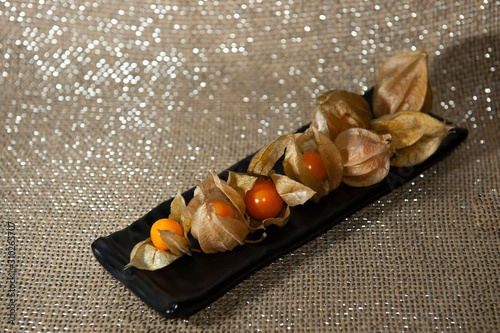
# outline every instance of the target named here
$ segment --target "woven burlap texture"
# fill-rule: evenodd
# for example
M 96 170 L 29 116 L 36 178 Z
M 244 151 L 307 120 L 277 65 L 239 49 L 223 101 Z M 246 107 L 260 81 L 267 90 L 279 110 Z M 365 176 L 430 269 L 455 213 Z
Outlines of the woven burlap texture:
M 263 332 L 288 329 L 295 331 L 500 331 L 499 280 L 500 272 L 499 195 L 500 20 L 499 1 L 323 1 L 196 1 L 48 1 L 35 2 L 0 1 L 0 252 L 1 318 L 6 332 L 234 331 Z M 164 200 L 195 185 L 210 169 L 219 172 L 283 134 L 294 131 L 312 119 L 315 95 L 333 88 L 362 93 L 374 85 L 377 70 L 387 57 L 420 47 L 428 51 L 434 100 L 431 112 L 469 130 L 469 138 L 448 156 L 407 184 L 357 212 L 316 239 L 254 273 L 223 296 L 187 319 L 164 319 L 100 266 L 89 247 L 94 240 L 125 228 Z

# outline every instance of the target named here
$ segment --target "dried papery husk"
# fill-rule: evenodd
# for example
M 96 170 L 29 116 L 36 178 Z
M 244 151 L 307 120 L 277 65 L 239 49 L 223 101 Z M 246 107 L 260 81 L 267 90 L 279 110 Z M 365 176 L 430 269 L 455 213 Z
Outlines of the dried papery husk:
M 191 245 L 188 239 L 184 236 L 179 235 L 175 232 L 167 230 L 159 230 L 160 237 L 167 246 L 172 254 L 179 256 L 181 256 L 184 254 L 191 255 L 190 247 Z M 183 234 L 186 235 L 186 233 Z
M 244 173 L 238 173 L 230 171 L 228 173 L 228 178 L 227 182 L 229 186 L 230 186 L 238 192 L 243 199 L 246 193 L 246 192 L 250 190 L 258 179 L 259 177 Z
M 206 253 L 212 253 L 230 251 L 239 245 L 243 245 L 245 239 L 249 233 L 249 220 L 247 215 L 243 197 L 233 188 L 226 182 L 222 180 L 212 171 L 195 189 L 194 196 L 192 200 L 188 203 L 188 208 L 192 215 L 191 229 L 191 233 L 198 242 L 202 251 Z M 230 205 L 235 212 L 236 218 L 228 216 L 220 216 L 215 211 L 215 206 L 208 202 L 218 200 Z
M 373 130 L 380 134 L 391 134 L 391 144 L 396 150 L 395 154 L 391 160 L 391 165 L 401 167 L 414 165 L 423 162 L 437 150 L 443 140 L 450 132 L 454 127 L 425 113 L 410 111 L 405 111 L 391 115 L 387 115 L 373 120 L 371 126 Z
M 270 174 L 279 158 L 283 155 L 284 151 L 293 139 L 292 134 L 286 134 L 280 136 L 268 145 L 256 153 L 250 162 L 247 171 L 251 174 L 262 175 L 266 176 Z
M 271 179 L 274 183 L 277 191 L 286 204 L 291 207 L 304 204 L 306 202 L 314 196 L 315 192 L 314 190 L 303 184 L 288 177 L 288 176 L 275 173 L 271 173 L 270 176 Z
M 390 159 L 393 154 L 394 150 L 390 143 L 390 134 L 380 135 L 367 129 L 353 128 L 340 133 L 336 138 L 335 143 L 340 152 L 344 167 L 343 182 L 351 186 L 358 187 L 369 186 L 377 183 L 383 180 L 388 174 L 390 167 Z
M 187 235 L 190 230 L 191 226 L 191 214 L 187 207 L 184 197 L 178 192 L 172 201 L 171 206 L 169 217 L 171 219 L 178 222 L 182 227 L 185 235 Z
M 368 128 L 372 117 L 369 104 L 363 97 L 358 94 L 342 90 L 332 90 L 318 96 L 316 100 L 320 103 L 315 107 L 315 117 L 312 123 L 312 127 L 316 127 L 320 132 L 325 135 L 324 130 L 325 124 L 328 129 L 330 138 L 334 140 L 339 133 L 350 128 Z
M 423 49 L 417 49 L 416 51 L 396 55 L 387 59 L 381 67 L 378 74 L 372 100 L 374 117 L 379 117 L 386 114 L 391 114 L 402 111 L 408 111 L 410 110 L 428 113 L 432 105 L 432 94 L 428 71 L 428 57 L 427 52 Z
M 169 248 L 166 252 L 155 247 L 150 238 L 136 244 L 132 250 L 130 256 L 130 262 L 124 268 L 134 267 L 145 270 L 155 270 L 160 269 L 168 265 L 177 259 L 184 255 L 191 255 L 191 244 L 187 236 L 191 225 L 191 215 L 186 206 L 185 201 L 181 194 L 177 193 L 171 204 L 171 212 L 168 218 L 176 221 L 182 226 L 184 233 L 183 237 L 174 232 L 164 230 L 160 230 L 160 237 Z
M 315 114 L 314 112 L 314 117 L 309 127 L 310 128 L 314 128 L 321 134 L 327 137 L 331 138 L 337 136 L 336 131 L 331 130 L 331 124 L 328 119 L 326 113 L 319 110 L 316 110 Z
M 131 252 L 130 257 L 130 262 L 125 266 L 125 270 L 131 267 L 135 267 L 139 269 L 146 270 L 157 270 L 165 267 L 170 264 L 177 259 L 181 257 L 180 255 L 177 255 L 169 251 L 164 251 L 159 249 L 154 246 L 150 238 L 136 244 Z
M 317 193 L 312 198 L 313 201 L 318 202 L 320 198 L 326 195 L 336 188 L 341 184 L 343 176 L 343 165 L 340 153 L 335 144 L 327 137 L 319 132 L 318 128 L 310 127 L 303 133 L 295 133 L 293 142 L 287 147 L 283 163 L 284 172 L 286 176 L 305 185 Z M 306 167 L 304 163 L 303 154 L 311 151 L 318 153 L 322 160 L 327 173 L 327 178 L 324 182 L 311 173 Z

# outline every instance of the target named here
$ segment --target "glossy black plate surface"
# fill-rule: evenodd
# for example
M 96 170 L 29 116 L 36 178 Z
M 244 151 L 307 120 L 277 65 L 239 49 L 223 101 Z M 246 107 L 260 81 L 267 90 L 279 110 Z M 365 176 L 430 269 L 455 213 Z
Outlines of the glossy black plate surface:
M 169 216 L 171 199 L 160 204 L 128 227 L 106 237 L 102 237 L 93 242 L 92 249 L 97 260 L 116 278 L 122 282 L 150 306 L 169 318 L 187 316 L 199 310 L 226 292 L 251 273 L 281 256 L 297 248 L 327 230 L 364 206 L 386 194 L 417 175 L 441 159 L 457 145 L 466 138 L 468 130 L 457 128 L 443 140 L 436 153 L 419 165 L 407 168 L 393 168 L 384 181 L 369 187 L 355 188 L 343 184 L 318 203 L 309 202 L 302 206 L 292 207 L 290 221 L 282 228 L 271 226 L 267 231 L 267 237 L 262 243 L 240 246 L 230 252 L 208 255 L 195 252 L 192 257 L 182 257 L 163 269 L 156 271 L 145 271 L 134 268 L 124 270 L 124 266 L 129 262 L 129 255 L 135 244 L 149 237 L 150 226 L 158 219 Z M 253 154 L 228 169 L 237 172 L 245 172 Z M 182 194 L 187 202 L 193 197 L 194 187 Z M 221 178 L 227 179 L 227 171 L 220 174 Z

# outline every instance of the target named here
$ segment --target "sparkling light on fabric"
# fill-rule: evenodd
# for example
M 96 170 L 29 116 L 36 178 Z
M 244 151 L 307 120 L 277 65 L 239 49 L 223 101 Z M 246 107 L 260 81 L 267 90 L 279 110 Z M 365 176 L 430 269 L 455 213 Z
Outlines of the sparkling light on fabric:
M 500 105 L 500 1 L 491 1 L 314 1 L 98 1 L 47 1 L 29 2 L 0 0 L 0 254 L 0 317 L 6 332 L 203 331 L 266 332 L 285 329 L 292 331 L 500 331 L 500 242 L 499 231 L 500 138 L 498 112 Z M 433 98 L 432 113 L 470 130 L 468 139 L 447 157 L 409 183 L 359 211 L 313 241 L 256 272 L 215 302 L 188 318 L 168 320 L 156 313 L 100 266 L 89 248 L 93 240 L 124 228 L 164 200 L 197 184 L 210 170 L 221 171 L 284 133 L 292 132 L 311 121 L 316 96 L 329 89 L 343 89 L 362 94 L 374 86 L 377 70 L 388 56 L 422 47 L 428 51 Z M 15 278 L 11 284 L 8 245 L 10 226 L 15 225 Z M 15 285 L 15 324 L 8 324 L 11 286 Z

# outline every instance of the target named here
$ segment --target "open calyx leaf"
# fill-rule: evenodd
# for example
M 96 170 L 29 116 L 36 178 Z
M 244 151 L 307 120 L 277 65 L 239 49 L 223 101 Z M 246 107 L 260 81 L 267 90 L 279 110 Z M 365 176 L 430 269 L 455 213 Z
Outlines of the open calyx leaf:
M 168 265 L 180 257 L 180 255 L 177 255 L 169 251 L 164 251 L 159 249 L 154 246 L 150 238 L 136 244 L 131 252 L 130 257 L 130 262 L 125 267 L 125 269 L 132 267 L 134 267 L 145 270 L 155 270 L 160 269 Z
M 391 134 L 391 144 L 396 150 L 395 154 L 391 160 L 391 165 L 400 167 L 407 166 L 411 166 L 423 162 L 436 151 L 444 137 L 446 137 L 453 127 L 427 114 L 419 112 L 407 111 L 381 117 L 372 121 L 371 128 L 379 134 Z
M 250 190 L 258 179 L 258 177 L 256 176 L 244 173 L 238 173 L 230 171 L 227 182 L 229 186 L 236 190 L 240 195 L 243 199 L 246 193 L 246 192 Z
M 188 239 L 184 236 L 180 236 L 175 232 L 168 230 L 159 230 L 160 237 L 163 241 L 168 247 L 170 252 L 175 255 L 180 256 L 185 255 L 183 254 L 191 255 L 190 247 L 190 243 Z
M 282 156 L 286 148 L 289 146 L 293 139 L 292 134 L 286 134 L 280 136 L 268 145 L 255 154 L 250 163 L 248 167 L 247 171 L 252 174 L 263 175 L 269 175 L 278 159 Z
M 178 221 L 183 229 L 185 235 L 190 231 L 191 225 L 191 214 L 187 208 L 185 200 L 179 191 L 174 198 L 171 204 L 171 208 L 169 218 L 173 220 Z
M 315 193 L 314 191 L 305 185 L 290 178 L 285 175 L 281 175 L 276 173 L 269 175 L 276 187 L 276 189 L 280 196 L 288 206 L 295 206 L 303 204 L 313 197 Z
M 261 221 L 264 227 L 275 225 L 282 227 L 287 223 L 290 217 L 290 207 L 291 207 L 303 204 L 309 200 L 315 193 L 312 189 L 299 182 L 295 181 L 287 176 L 272 172 L 269 177 L 273 182 L 278 193 L 285 203 L 285 204 L 280 215 L 275 218 L 269 218 Z
M 373 112 L 376 118 L 386 114 L 391 114 L 402 111 L 418 111 L 426 113 L 430 110 L 432 103 L 432 93 L 428 75 L 428 56 L 426 51 L 422 49 L 418 49 L 417 51 L 395 55 L 386 60 L 380 69 L 377 78 L 372 101 L 373 107 Z

